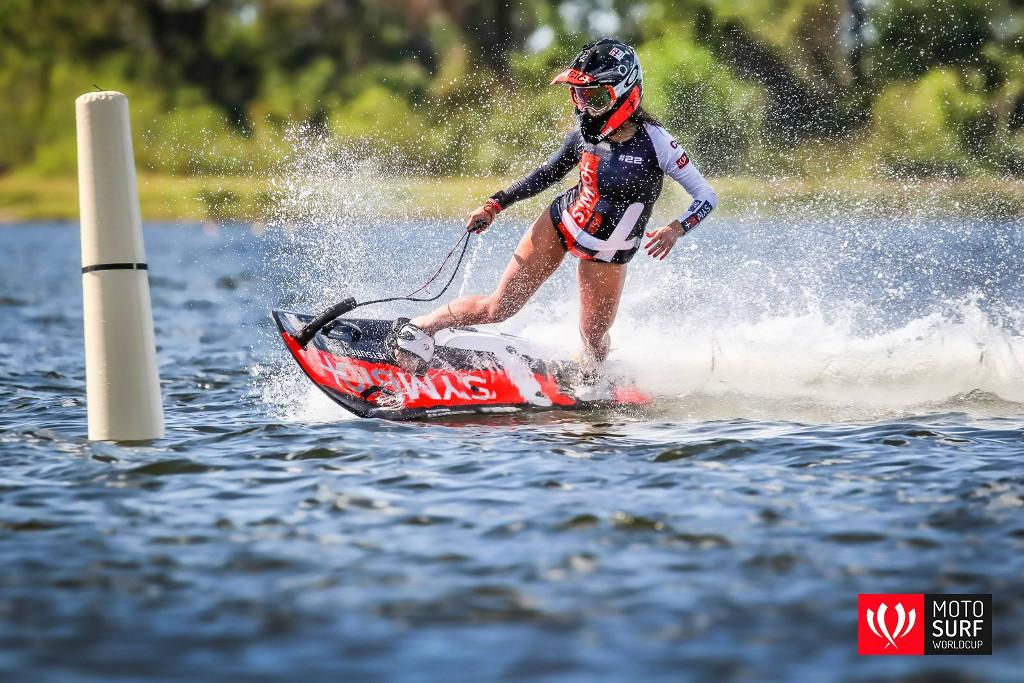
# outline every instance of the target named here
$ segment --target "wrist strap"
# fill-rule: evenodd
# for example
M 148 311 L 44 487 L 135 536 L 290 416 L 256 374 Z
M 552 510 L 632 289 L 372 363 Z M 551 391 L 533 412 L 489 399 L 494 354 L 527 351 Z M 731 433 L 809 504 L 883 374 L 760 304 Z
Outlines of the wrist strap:
M 488 198 L 484 204 L 482 208 L 490 214 L 492 219 L 499 213 L 503 210 L 501 205 L 493 198 Z

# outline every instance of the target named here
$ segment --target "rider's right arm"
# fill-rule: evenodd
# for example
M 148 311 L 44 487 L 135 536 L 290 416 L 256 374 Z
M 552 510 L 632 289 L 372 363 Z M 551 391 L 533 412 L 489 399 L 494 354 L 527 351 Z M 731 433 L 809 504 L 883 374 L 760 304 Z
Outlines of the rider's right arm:
M 540 166 L 525 177 L 514 183 L 507 189 L 496 193 L 490 197 L 503 209 L 514 203 L 533 196 L 546 189 L 563 178 L 579 161 L 582 149 L 582 139 L 578 130 L 574 130 L 567 137 L 560 148 Z

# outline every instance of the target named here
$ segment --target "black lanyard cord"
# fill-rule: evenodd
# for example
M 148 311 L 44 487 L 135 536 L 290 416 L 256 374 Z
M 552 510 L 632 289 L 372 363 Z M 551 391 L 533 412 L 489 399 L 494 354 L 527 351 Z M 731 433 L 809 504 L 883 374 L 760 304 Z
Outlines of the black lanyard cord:
M 322 312 L 292 336 L 303 349 L 315 335 L 327 325 L 342 315 L 357 308 L 369 305 L 399 301 L 420 302 L 430 302 L 439 299 L 451 286 L 461 266 L 468 248 L 470 237 L 474 232 L 468 231 L 463 234 L 444 258 L 435 272 L 418 288 L 403 296 L 391 297 L 368 301 L 359 303 L 352 297 L 347 298 Z M 448 281 L 436 295 L 426 298 L 415 296 L 427 289 L 441 274 L 454 254 L 461 245 L 461 250 Z

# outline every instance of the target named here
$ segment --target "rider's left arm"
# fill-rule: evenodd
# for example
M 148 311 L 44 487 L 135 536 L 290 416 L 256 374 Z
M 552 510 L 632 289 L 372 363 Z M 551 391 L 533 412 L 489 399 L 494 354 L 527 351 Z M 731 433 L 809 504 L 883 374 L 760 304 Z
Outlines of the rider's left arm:
M 677 240 L 688 232 L 692 230 L 718 206 L 718 197 L 714 190 L 686 153 L 666 130 L 659 127 L 650 130 L 660 165 L 664 173 L 680 184 L 693 199 L 692 203 L 682 216 L 668 225 L 645 233 L 649 240 L 645 246 L 648 254 L 655 258 L 664 259 L 671 250 Z

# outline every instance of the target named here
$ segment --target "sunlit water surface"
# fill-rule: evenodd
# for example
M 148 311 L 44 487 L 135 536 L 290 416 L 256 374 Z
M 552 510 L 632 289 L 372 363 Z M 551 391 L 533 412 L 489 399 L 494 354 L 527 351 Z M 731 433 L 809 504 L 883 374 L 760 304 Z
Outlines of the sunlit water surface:
M 638 257 L 631 269 L 621 318 L 614 331 L 615 361 L 662 398 L 645 414 L 541 414 L 405 424 L 353 419 L 317 393 L 292 364 L 270 327 L 268 308 L 316 309 L 349 292 L 362 298 L 414 288 L 459 235 L 456 224 L 424 221 L 337 224 L 322 216 L 294 231 L 148 225 L 146 235 L 168 434 L 157 443 L 133 446 L 86 442 L 78 238 L 76 226 L 30 225 L 0 229 L 0 491 L 0 677 L 11 680 L 509 680 L 532 676 L 571 681 L 610 680 L 1017 680 L 1024 651 L 1024 286 L 1020 222 L 801 219 L 784 223 L 720 219 L 687 237 L 662 264 Z M 994 594 L 995 640 L 993 657 L 857 658 L 855 597 L 862 592 L 981 592 Z M 502 327 L 555 347 L 575 344 L 576 284 L 568 262 L 523 313 Z M 494 281 L 527 218 L 510 216 L 472 247 L 456 288 L 482 292 Z M 381 317 L 423 309 L 384 308 Z

